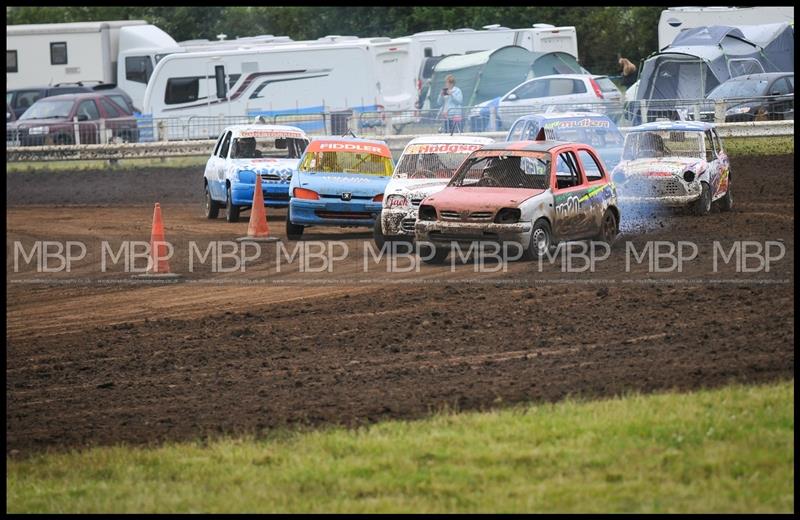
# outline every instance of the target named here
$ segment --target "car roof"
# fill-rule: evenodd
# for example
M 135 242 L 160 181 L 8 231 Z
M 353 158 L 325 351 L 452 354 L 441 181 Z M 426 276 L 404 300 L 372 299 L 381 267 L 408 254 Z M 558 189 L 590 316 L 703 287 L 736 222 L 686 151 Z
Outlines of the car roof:
M 787 76 L 792 76 L 795 74 L 792 72 L 771 72 L 767 73 L 760 73 L 744 75 L 731 78 L 722 83 L 741 81 L 752 80 L 767 80 Z
M 521 120 L 531 120 L 546 121 L 562 119 L 583 118 L 595 118 L 599 119 L 610 120 L 607 115 L 593 112 L 586 112 L 574 111 L 572 112 L 557 112 L 534 114 L 525 115 L 518 118 L 515 123 Z
M 481 144 L 481 145 L 494 142 L 494 139 L 486 137 L 467 135 L 429 135 L 417 137 L 409 141 L 408 145 L 417 144 Z
M 94 99 L 103 97 L 107 96 L 104 94 L 93 92 L 78 92 L 76 93 L 72 93 L 62 94 L 54 96 L 49 96 L 44 98 L 40 98 L 37 102 L 44 101 L 74 100 L 79 99 Z
M 665 121 L 661 122 L 655 122 L 647 123 L 634 127 L 628 129 L 629 132 L 638 132 L 660 130 L 687 131 L 701 131 L 710 130 L 716 126 L 712 123 L 689 121 Z
M 292 133 L 290 132 L 298 133 L 298 132 L 307 137 L 302 129 L 293 126 L 254 123 L 248 124 L 231 125 L 224 128 L 221 134 L 231 130 L 234 134 L 234 136 L 239 136 L 242 132 L 251 131 L 259 131 L 257 130 L 268 131 L 283 132 Z
M 324 141 L 353 142 L 371 144 L 381 146 L 387 146 L 386 142 L 382 140 L 371 139 L 354 137 L 346 136 L 314 136 L 311 141 Z
M 547 140 L 545 141 L 507 141 L 491 143 L 483 146 L 482 151 L 523 151 L 546 152 L 565 145 L 573 145 L 574 143 L 563 141 Z

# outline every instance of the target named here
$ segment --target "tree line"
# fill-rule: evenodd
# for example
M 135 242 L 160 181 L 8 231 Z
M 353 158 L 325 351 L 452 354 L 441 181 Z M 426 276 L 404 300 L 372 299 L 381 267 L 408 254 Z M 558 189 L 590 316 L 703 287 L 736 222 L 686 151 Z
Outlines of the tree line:
M 458 7 L 427 6 L 389 7 L 365 6 L 336 7 L 310 6 L 236 6 L 232 7 L 154 6 L 105 7 L 93 6 L 72 6 L 67 7 L 7 7 L 7 21 L 9 25 L 20 24 L 142 19 L 158 26 L 178 41 L 202 38 L 214 40 L 218 34 L 226 34 L 228 39 L 266 34 L 288 36 L 296 40 L 312 39 L 331 34 L 345 35 L 398 37 L 426 30 L 468 28 L 479 29 L 485 25 L 498 24 L 513 28 L 529 27 L 535 23 L 548 23 L 558 26 L 575 26 L 578 37 L 579 62 L 594 74 L 618 74 L 617 54 L 623 55 L 635 63 L 657 50 L 659 13 L 666 7 L 643 6 L 627 7 L 584 7 L 492 6 Z

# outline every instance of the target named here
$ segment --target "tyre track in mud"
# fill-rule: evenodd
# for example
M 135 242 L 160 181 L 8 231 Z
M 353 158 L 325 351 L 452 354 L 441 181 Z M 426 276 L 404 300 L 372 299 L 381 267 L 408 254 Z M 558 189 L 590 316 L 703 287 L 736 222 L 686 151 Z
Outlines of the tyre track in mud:
M 355 281 L 345 285 L 215 286 L 189 282 L 166 287 L 7 284 L 7 454 L 125 442 L 141 444 L 222 434 L 255 433 L 288 426 L 357 425 L 393 418 L 419 418 L 441 408 L 468 410 L 532 401 L 555 401 L 567 396 L 604 397 L 632 391 L 689 390 L 734 382 L 753 383 L 794 377 L 793 156 L 770 158 L 733 158 L 737 205 L 731 214 L 714 213 L 705 219 L 669 215 L 649 233 L 624 236 L 639 246 L 646 240 L 698 240 L 702 256 L 711 254 L 711 239 L 784 240 L 787 257 L 770 272 L 753 276 L 764 283 L 704 284 L 706 278 L 736 279 L 731 267 L 714 274 L 709 261 L 692 264 L 678 276 L 688 281 L 662 283 L 643 266 L 633 267 L 633 283 L 624 283 L 624 245 L 616 245 L 611 257 L 597 272 L 573 277 L 586 283 L 558 284 L 564 276 L 555 266 L 538 273 L 533 263 L 510 264 L 508 272 L 473 274 L 471 267 L 427 267 L 386 281 L 429 280 L 430 285 L 381 283 L 360 272 L 360 256 L 344 261 L 340 274 Z M 152 206 L 148 204 L 127 207 L 64 206 L 56 209 L 13 203 L 7 213 L 7 241 L 21 238 L 147 240 Z M 177 196 L 164 210 L 168 234 L 207 240 L 239 236 L 247 225 L 204 221 L 186 200 Z M 95 255 L 76 267 L 76 275 L 94 280 L 120 278 L 120 273 L 97 273 Z M 251 276 L 276 276 L 269 261 L 256 265 Z M 346 234 L 346 243 L 357 247 L 369 234 Z M 280 275 L 292 283 L 308 275 L 293 269 Z M 50 180 L 46 189 L 65 189 L 62 200 L 69 200 L 70 187 Z M 270 226 L 281 235 L 280 212 L 270 212 Z M 7 268 L 7 282 L 34 276 L 31 272 L 11 273 Z M 317 233 L 338 240 L 339 229 Z M 211 274 L 203 270 L 188 277 L 196 281 Z M 460 283 L 462 279 L 478 276 L 483 283 Z M 40 203 L 31 193 L 18 200 Z M 213 275 L 234 281 L 236 275 Z M 613 278 L 618 283 L 592 283 Z

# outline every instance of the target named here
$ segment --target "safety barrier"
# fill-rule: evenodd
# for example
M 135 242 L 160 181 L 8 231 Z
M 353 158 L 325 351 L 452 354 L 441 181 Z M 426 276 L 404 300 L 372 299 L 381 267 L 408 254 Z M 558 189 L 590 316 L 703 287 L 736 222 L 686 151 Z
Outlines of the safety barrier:
M 13 147 L 7 148 L 7 162 L 71 160 L 107 160 L 164 157 L 195 156 L 209 155 L 216 140 L 205 140 L 110 144 L 102 145 L 64 145 Z M 758 137 L 794 135 L 794 120 L 789 121 L 767 121 L 717 124 L 716 128 L 722 137 Z M 393 152 L 400 152 L 410 140 L 424 134 L 406 135 L 382 136 Z M 508 132 L 464 132 L 473 135 L 481 135 L 503 140 Z M 629 127 L 621 127 L 621 132 L 626 133 Z

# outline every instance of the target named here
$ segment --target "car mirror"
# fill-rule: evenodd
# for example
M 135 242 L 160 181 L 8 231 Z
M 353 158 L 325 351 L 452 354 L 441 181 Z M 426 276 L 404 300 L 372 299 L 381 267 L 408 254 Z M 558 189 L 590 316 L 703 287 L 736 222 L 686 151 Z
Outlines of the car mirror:
M 774 91 L 770 93 L 770 96 L 777 96 L 782 95 L 781 93 L 777 91 Z
M 87 121 L 89 120 L 89 116 L 86 114 L 81 114 L 77 116 L 78 121 Z
M 514 101 L 518 99 L 518 97 L 516 94 L 512 93 L 506 97 L 506 101 Z

